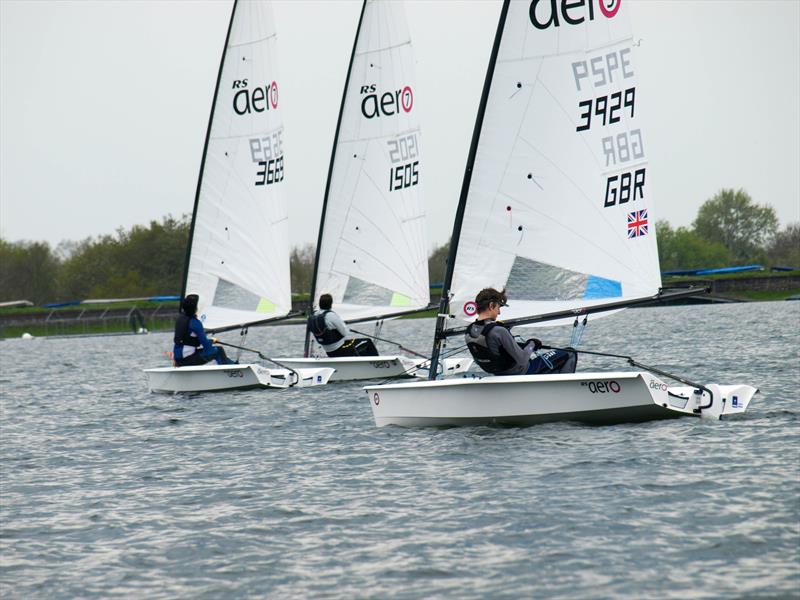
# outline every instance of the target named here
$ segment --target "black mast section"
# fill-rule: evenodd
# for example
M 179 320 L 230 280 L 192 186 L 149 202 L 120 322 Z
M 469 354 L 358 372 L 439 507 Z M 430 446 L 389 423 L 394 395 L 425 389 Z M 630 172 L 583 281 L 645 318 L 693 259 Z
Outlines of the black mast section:
M 464 176 L 450 243 L 446 274 L 443 283 L 442 292 L 437 319 L 429 373 L 429 379 L 435 379 L 437 371 L 441 344 L 445 337 L 445 328 L 448 315 L 450 292 L 463 220 L 470 187 L 471 179 L 485 112 L 505 23 L 509 7 L 510 0 L 504 0 L 483 88 Z
M 328 200 L 334 164 L 336 156 L 336 150 L 351 73 L 359 38 L 367 0 L 364 0 L 362 6 L 357 29 L 347 73 L 334 138 L 325 190 L 318 236 L 310 293 L 309 312 L 313 311 L 315 299 L 318 268 Z M 307 330 L 305 338 L 304 356 L 308 358 L 310 346 L 310 335 Z
M 205 165 L 213 120 L 216 107 L 220 82 L 224 65 L 232 27 L 238 3 L 238 0 L 234 0 L 233 6 L 224 45 L 217 78 L 207 130 L 198 179 L 189 234 L 189 238 L 187 246 L 185 258 L 183 279 L 181 293 L 181 298 L 185 297 L 189 268 L 190 259 L 193 241 L 193 237 Z

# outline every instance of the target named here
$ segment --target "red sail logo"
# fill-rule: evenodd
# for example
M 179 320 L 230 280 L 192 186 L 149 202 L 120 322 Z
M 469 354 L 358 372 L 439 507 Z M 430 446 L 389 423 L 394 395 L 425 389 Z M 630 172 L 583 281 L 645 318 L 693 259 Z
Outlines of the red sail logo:
M 601 14 L 607 18 L 612 18 L 618 13 L 622 0 L 532 0 L 529 9 L 530 22 L 538 29 L 545 30 L 552 26 L 557 28 L 563 23 L 569 25 L 578 25 L 595 19 L 594 3 L 597 2 Z
M 409 113 L 413 109 L 414 97 L 412 89 L 409 85 L 400 86 L 398 89 L 381 93 L 377 91 L 377 86 L 373 84 L 361 86 L 360 92 L 362 96 L 361 109 L 362 115 L 368 119 L 377 118 L 395 115 L 401 112 Z
M 279 95 L 277 81 L 251 88 L 248 85 L 248 79 L 234 81 L 233 88 L 238 90 L 233 97 L 233 108 L 237 115 L 249 114 L 253 112 L 261 113 L 265 111 L 277 109 Z

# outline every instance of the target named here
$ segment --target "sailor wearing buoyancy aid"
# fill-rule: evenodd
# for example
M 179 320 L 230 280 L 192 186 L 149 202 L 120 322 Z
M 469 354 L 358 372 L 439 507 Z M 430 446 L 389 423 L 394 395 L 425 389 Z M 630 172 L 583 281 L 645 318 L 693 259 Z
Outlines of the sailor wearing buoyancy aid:
M 319 308 L 308 318 L 307 330 L 313 334 L 316 340 L 330 357 L 373 356 L 377 356 L 378 352 L 372 340 L 363 338 L 355 338 L 339 315 L 332 311 L 332 296 L 328 294 L 322 294 L 319 299 Z
M 329 355 L 339 349 L 349 340 L 354 339 L 351 333 L 340 316 L 331 310 L 333 297 L 329 294 L 322 294 L 319 299 L 319 309 L 314 312 L 308 320 L 307 328 L 314 336 L 316 340 Z
M 497 375 L 514 375 L 571 372 L 575 371 L 577 358 L 575 353 L 558 350 L 551 350 L 531 360 L 531 356 L 542 347 L 542 342 L 534 337 L 523 342 L 517 342 L 507 327 L 496 321 L 502 307 L 507 305 L 506 293 L 489 287 L 480 291 L 475 300 L 478 312 L 476 321 L 467 328 L 465 340 L 470 351 L 477 364 L 485 371 Z
M 233 362 L 227 357 L 223 347 L 215 346 L 212 340 L 208 338 L 202 324 L 196 316 L 199 296 L 195 294 L 189 294 L 181 302 L 180 313 L 176 320 L 174 338 L 173 358 L 176 366 L 188 366 L 201 365 L 213 360 L 220 364 L 229 364 Z

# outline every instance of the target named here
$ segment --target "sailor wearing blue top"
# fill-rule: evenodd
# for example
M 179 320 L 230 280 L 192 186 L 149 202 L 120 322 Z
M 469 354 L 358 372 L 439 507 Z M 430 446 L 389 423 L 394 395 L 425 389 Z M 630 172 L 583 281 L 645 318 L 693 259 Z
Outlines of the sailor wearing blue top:
M 189 294 L 181 301 L 180 312 L 175 325 L 173 359 L 177 367 L 201 365 L 213 360 L 220 364 L 235 364 L 227 357 L 223 347 L 214 345 L 213 341 L 206 336 L 203 325 L 196 316 L 199 296 L 195 294 Z

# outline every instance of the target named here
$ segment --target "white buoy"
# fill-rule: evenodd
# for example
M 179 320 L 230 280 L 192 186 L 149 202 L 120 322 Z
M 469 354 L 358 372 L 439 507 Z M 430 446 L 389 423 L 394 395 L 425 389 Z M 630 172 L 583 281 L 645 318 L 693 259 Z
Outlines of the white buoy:
M 29 333 L 26 332 L 22 334 L 21 339 L 27 340 L 34 339 L 34 336 Z

